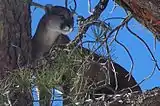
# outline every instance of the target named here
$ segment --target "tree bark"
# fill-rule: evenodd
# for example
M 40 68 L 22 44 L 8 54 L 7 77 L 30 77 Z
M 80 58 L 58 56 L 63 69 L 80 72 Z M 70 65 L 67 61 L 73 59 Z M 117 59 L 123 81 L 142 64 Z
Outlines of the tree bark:
M 153 33 L 157 40 L 160 40 L 160 0 L 115 0 L 116 2 L 117 3 L 124 8 L 128 10 L 133 14 L 134 18 L 147 28 Z
M 20 67 L 29 62 L 30 58 L 30 44 L 31 26 L 30 8 L 28 4 L 24 2 L 26 1 L 24 0 L 0 0 L 0 80 L 3 81 L 1 80 L 9 79 L 10 75 L 8 74 L 13 73 L 14 68 L 15 69 L 19 69 L 17 68 Z M 17 90 L 11 89 L 15 91 L 9 91 L 10 93 L 10 99 L 13 104 L 11 105 L 14 106 L 30 106 L 32 101 L 30 94 L 30 93 L 27 88 L 25 89 L 26 88 L 22 89 Z

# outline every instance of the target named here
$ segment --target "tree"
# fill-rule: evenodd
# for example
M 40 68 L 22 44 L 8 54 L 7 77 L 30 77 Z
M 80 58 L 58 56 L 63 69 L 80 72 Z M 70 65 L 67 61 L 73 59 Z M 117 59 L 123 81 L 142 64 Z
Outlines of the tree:
M 0 47 L 1 56 L 0 65 L 0 74 L 1 88 L 0 100 L 4 100 L 5 101 L 0 101 L 1 105 L 8 104 L 15 106 L 30 106 L 32 102 L 31 91 L 31 89 L 23 83 L 22 85 L 21 81 L 23 80 L 22 76 L 16 75 L 16 71 L 22 72 L 21 75 L 24 70 L 18 68 L 29 62 L 30 58 L 30 43 L 31 25 L 30 27 L 31 22 L 30 11 L 30 5 L 22 0 L 1 0 L 0 3 L 0 8 L 1 6 L 0 12 L 1 16 L 0 14 L 1 19 L 0 26 L 1 26 L 0 31 L 1 40 Z M 16 77 L 20 79 L 15 79 Z
M 160 1 L 158 0 L 135 0 L 137 1 L 133 0 L 134 1 L 126 0 L 115 0 L 116 4 L 117 3 L 128 11 L 130 11 L 137 20 L 146 27 L 154 34 L 155 38 L 159 40 L 160 28 L 160 22 L 159 9 Z
M 31 74 L 32 72 L 26 63 L 30 63 L 30 49 L 31 51 L 30 42 L 31 29 L 30 25 L 31 21 L 30 16 L 30 10 L 29 3 L 22 0 L 8 0 L 6 1 L 0 1 L 0 18 L 1 16 L 0 31 L 1 40 L 0 49 L 1 53 L 0 68 L 1 89 L 0 96 L 0 102 L 3 106 L 4 103 L 9 104 L 16 106 L 25 106 L 32 105 L 31 89 L 31 85 L 33 81 L 30 81 L 32 78 Z M 129 9 L 133 15 L 156 35 L 157 39 L 159 39 L 159 21 L 158 4 L 160 4 L 158 0 L 156 2 L 155 0 L 149 1 L 150 5 L 148 5 L 142 0 L 134 1 L 130 2 L 125 0 L 119 0 L 121 1 L 115 0 L 126 9 Z M 150 104 L 151 106 L 155 106 L 159 104 L 159 88 L 151 90 L 153 91 L 148 91 L 142 94 L 122 94 L 118 96 L 113 95 L 110 99 L 113 98 L 117 98 L 110 101 L 111 105 L 118 105 L 118 106 L 122 103 L 127 106 L 133 104 L 137 105 L 139 104 L 144 106 Z M 94 12 L 90 11 L 91 15 L 86 18 L 82 17 L 80 18 L 83 23 L 79 29 L 79 33 L 78 33 L 74 43 L 78 43 L 82 39 L 84 34 L 86 33 L 90 26 L 94 25 L 101 26 L 94 22 L 98 20 L 98 19 L 107 6 L 109 0 L 99 0 L 98 4 L 94 8 Z M 114 32 L 119 31 L 120 28 L 126 25 L 131 18 L 131 16 L 125 18 L 123 22 L 118 26 L 114 29 L 111 29 L 108 35 L 112 35 Z M 93 106 L 98 104 L 102 106 L 103 104 L 108 102 L 108 98 L 104 98 L 99 101 L 89 101 Z M 44 73 L 40 74 L 39 78 L 45 77 L 49 77 L 41 81 L 48 80 L 53 77 L 51 75 L 49 78 L 50 72 L 48 74 Z M 157 68 L 158 68 L 157 61 L 151 53 L 153 59 Z M 53 87 L 50 82 L 49 84 L 48 82 L 49 88 Z M 42 65 L 44 66 L 51 65 L 47 63 Z M 46 70 L 53 69 L 49 67 L 46 67 Z M 146 45 L 142 38 L 140 40 Z M 153 8 L 147 8 L 152 5 Z M 132 31 L 126 26 L 131 33 Z M 45 67 L 38 69 L 39 71 Z M 37 81 L 41 83 L 40 79 Z M 136 36 L 133 32 L 132 34 Z M 146 8 L 143 7 L 148 7 Z

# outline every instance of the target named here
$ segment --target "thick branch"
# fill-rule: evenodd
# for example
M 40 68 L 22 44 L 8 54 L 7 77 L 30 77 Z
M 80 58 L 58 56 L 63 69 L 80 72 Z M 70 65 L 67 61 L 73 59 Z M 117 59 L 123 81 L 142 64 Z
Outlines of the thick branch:
M 154 35 L 156 38 L 156 39 L 160 40 L 160 0 L 115 0 L 117 3 L 127 10 L 129 10 L 139 22 L 149 29 Z

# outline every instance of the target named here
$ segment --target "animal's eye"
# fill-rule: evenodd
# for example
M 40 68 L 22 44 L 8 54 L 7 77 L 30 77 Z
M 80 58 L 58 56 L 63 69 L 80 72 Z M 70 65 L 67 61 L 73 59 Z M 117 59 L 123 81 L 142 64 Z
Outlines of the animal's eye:
M 70 30 L 70 26 L 68 25 L 66 25 L 62 24 L 61 27 L 62 30 L 65 31 L 69 31 Z

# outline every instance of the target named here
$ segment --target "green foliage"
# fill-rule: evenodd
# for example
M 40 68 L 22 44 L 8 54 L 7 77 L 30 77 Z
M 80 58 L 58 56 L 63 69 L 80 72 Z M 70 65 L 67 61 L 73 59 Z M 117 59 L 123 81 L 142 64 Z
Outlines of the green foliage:
M 63 49 L 59 49 L 53 50 L 47 64 L 44 64 L 42 68 L 34 70 L 35 71 L 36 71 L 35 77 L 34 84 L 37 85 L 40 91 L 40 101 L 42 101 L 42 103 L 40 104 L 46 105 L 49 103 L 43 103 L 49 100 L 46 100 L 46 98 L 51 98 L 52 92 L 51 94 L 51 89 L 54 88 L 56 88 L 60 86 L 66 86 L 70 88 L 67 90 L 77 92 L 79 91 L 76 89 L 79 89 L 78 85 L 80 82 L 83 75 L 82 75 L 84 70 L 86 70 L 86 65 L 83 63 L 87 60 L 84 59 L 89 55 L 89 53 L 85 53 L 79 48 L 67 48 Z M 53 60 L 49 60 L 52 58 L 54 58 Z M 60 89 L 58 89 L 62 91 L 64 90 Z
M 53 54 L 54 56 L 54 60 L 48 63 L 44 64 L 40 68 L 36 69 L 37 68 L 32 69 L 28 68 L 20 69 L 13 70 L 13 73 L 10 73 L 8 78 L 10 78 L 3 81 L 1 81 L 0 94 L 0 105 L 3 104 L 10 104 L 12 98 L 9 98 L 9 96 L 13 97 L 14 92 L 18 91 L 22 91 L 22 92 L 27 90 L 31 93 L 32 93 L 31 89 L 35 86 L 37 86 L 39 90 L 40 96 L 40 103 L 43 105 L 49 105 L 52 94 L 51 90 L 60 86 L 67 85 L 68 85 L 69 89 L 69 91 L 77 93 L 79 92 L 81 82 L 83 77 L 84 71 L 85 69 L 89 67 L 83 63 L 86 63 L 86 59 L 89 55 L 89 53 L 85 53 L 79 48 L 72 48 L 70 49 L 63 49 L 55 50 L 57 51 Z M 73 98 L 76 96 L 72 94 Z

